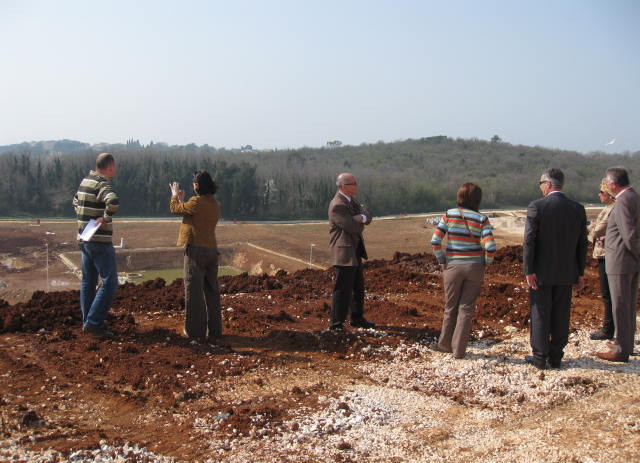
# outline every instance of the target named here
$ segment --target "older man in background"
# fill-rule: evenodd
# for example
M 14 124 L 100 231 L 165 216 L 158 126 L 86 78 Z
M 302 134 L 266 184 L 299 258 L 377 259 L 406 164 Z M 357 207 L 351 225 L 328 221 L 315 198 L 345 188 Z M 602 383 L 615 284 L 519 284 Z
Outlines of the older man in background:
M 356 179 L 351 173 L 342 173 L 337 178 L 336 183 L 338 190 L 330 203 L 328 212 L 330 229 L 330 248 L 332 263 L 335 269 L 335 281 L 333 289 L 330 330 L 342 330 L 350 307 L 350 323 L 352 327 L 371 328 L 375 327 L 375 323 L 366 320 L 363 315 L 364 297 L 365 290 L 362 259 L 368 259 L 362 235 L 365 225 L 371 224 L 372 216 L 355 198 L 358 191 L 358 184 Z
M 609 217 L 604 241 L 605 253 L 605 264 L 611 295 L 615 334 L 615 341 L 608 344 L 609 350 L 595 354 L 600 358 L 608 361 L 627 362 L 633 351 L 636 328 L 636 319 L 638 288 L 638 277 L 640 269 L 640 197 L 630 184 L 627 172 L 623 167 L 610 167 L 606 173 L 606 183 L 615 195 L 616 202 Z

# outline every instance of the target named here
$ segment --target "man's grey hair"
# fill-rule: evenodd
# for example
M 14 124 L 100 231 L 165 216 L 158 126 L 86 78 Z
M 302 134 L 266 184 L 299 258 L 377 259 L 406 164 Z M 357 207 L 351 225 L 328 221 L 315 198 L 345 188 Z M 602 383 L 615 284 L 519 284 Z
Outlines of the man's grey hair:
M 629 179 L 627 171 L 624 167 L 620 166 L 614 166 L 607 169 L 606 174 L 607 178 L 612 182 L 617 184 L 620 187 L 624 187 L 629 185 Z
M 339 188 L 349 179 L 351 175 L 347 173 L 341 173 L 343 174 L 339 174 L 336 180 L 336 186 Z
M 543 179 L 549 181 L 554 189 L 562 189 L 564 184 L 564 174 L 560 169 L 556 168 L 550 168 L 545 170 L 542 175 Z

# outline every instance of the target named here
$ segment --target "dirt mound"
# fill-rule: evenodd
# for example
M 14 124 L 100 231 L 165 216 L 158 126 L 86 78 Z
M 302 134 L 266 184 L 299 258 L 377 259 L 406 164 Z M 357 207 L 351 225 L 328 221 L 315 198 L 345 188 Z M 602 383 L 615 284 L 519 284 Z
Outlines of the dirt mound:
M 294 329 L 305 329 L 304 319 L 314 327 L 321 321 L 325 325 L 328 315 L 332 286 L 333 270 L 316 270 L 307 269 L 289 273 L 280 270 L 275 276 L 266 275 L 252 276 L 245 273 L 237 276 L 226 276 L 219 279 L 221 294 L 230 296 L 233 305 L 225 308 L 226 329 L 237 330 L 238 334 L 255 333 L 266 336 L 271 328 L 286 325 Z M 396 252 L 391 260 L 373 260 L 365 264 L 366 284 L 368 293 L 367 310 L 381 326 L 394 326 L 405 320 L 427 329 L 437 330 L 441 317 L 443 295 L 440 269 L 434 256 L 426 253 L 412 254 Z M 523 284 L 521 247 L 509 246 L 499 250 L 487 272 L 492 278 L 483 288 L 473 322 L 473 329 L 482 331 L 483 336 L 501 336 L 508 324 L 519 328 L 527 326 L 529 317 L 527 289 Z M 37 291 L 28 302 L 12 305 L 0 303 L 0 328 L 5 332 L 47 330 L 80 325 L 79 291 L 45 292 Z M 182 312 L 184 308 L 183 280 L 179 279 L 168 285 L 162 278 L 136 285 L 130 283 L 120 286 L 114 300 L 109 320 L 110 326 L 119 333 L 135 333 L 134 314 Z M 599 295 L 598 281 L 592 278 L 576 296 L 597 299 Z M 402 299 L 407 292 L 416 293 L 410 304 Z
M 371 357 L 392 363 L 398 355 L 426 359 L 431 355 L 427 346 L 437 338 L 442 320 L 443 304 L 442 274 L 433 255 L 396 253 L 391 260 L 374 260 L 365 264 L 366 299 L 365 316 L 378 324 L 376 331 L 348 328 L 343 332 L 328 331 L 333 270 L 304 270 L 257 276 L 243 275 L 220 278 L 224 339 L 209 343 L 193 343 L 181 334 L 184 323 L 184 290 L 181 278 L 168 285 L 163 279 L 119 286 L 107 323 L 116 336 L 115 341 L 100 341 L 82 332 L 78 291 L 35 292 L 28 301 L 12 305 L 0 300 L 0 370 L 12 372 L 0 380 L 6 412 L 2 425 L 16 433 L 29 410 L 35 410 L 45 420 L 37 439 L 24 444 L 62 450 L 96 447 L 101 440 L 139 442 L 161 452 L 169 452 L 187 460 L 198 460 L 211 453 L 200 437 L 214 435 L 229 439 L 243 436 L 257 440 L 305 425 L 291 420 L 291 410 L 323 408 L 318 398 L 332 395 L 336 378 L 356 382 L 366 377 L 361 364 Z M 473 321 L 473 337 L 499 340 L 529 323 L 528 292 L 524 284 L 521 247 L 501 248 L 486 276 Z M 594 326 L 600 319 L 602 311 L 596 270 L 588 267 L 585 289 L 575 293 L 571 326 Z M 412 370 L 412 379 L 419 380 L 419 370 Z M 394 378 L 380 378 L 385 384 Z

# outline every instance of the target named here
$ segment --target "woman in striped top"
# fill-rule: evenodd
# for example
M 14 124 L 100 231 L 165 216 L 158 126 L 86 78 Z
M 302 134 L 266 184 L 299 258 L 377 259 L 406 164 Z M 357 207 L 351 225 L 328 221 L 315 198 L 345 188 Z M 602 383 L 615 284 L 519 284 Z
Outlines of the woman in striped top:
M 435 350 L 452 353 L 455 358 L 464 358 L 471 328 L 471 321 L 477 298 L 480 293 L 484 276 L 484 267 L 492 262 L 496 247 L 488 217 L 478 212 L 483 190 L 474 183 L 465 183 L 459 189 L 457 195 L 457 208 L 449 209 L 441 219 L 431 239 L 433 251 L 441 267 L 444 276 L 445 310 L 442 329 Z M 447 236 L 446 250 L 442 251 L 442 241 Z

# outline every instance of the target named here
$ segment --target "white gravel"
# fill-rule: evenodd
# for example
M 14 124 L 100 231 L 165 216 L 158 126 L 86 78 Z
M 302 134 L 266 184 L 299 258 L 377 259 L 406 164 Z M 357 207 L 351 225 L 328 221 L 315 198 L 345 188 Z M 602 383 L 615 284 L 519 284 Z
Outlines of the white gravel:
M 562 369 L 540 371 L 524 363 L 523 356 L 529 353 L 528 332 L 515 332 L 510 339 L 499 343 L 481 341 L 470 344 L 466 359 L 458 360 L 429 348 L 427 342 L 369 349 L 361 355 L 358 368 L 365 378 L 334 392 L 334 396 L 318 397 L 318 408 L 294 410 L 294 417 L 275 429 L 268 423 L 248 437 L 215 438 L 216 423 L 198 419 L 193 424 L 205 440 L 210 438 L 211 461 L 243 462 L 298 461 L 436 462 L 440 461 L 491 462 L 619 462 L 640 461 L 640 417 L 638 400 L 640 357 L 635 357 L 627 364 L 601 362 L 591 354 L 603 348 L 603 343 L 589 340 L 586 330 L 571 335 Z M 0 457 L 7 461 L 60 462 L 175 462 L 173 458 L 162 457 L 132 446 L 110 447 L 105 442 L 100 449 L 74 452 L 66 459 L 54 451 L 36 453 L 27 451 L 13 440 L 0 441 Z M 607 405 L 610 398 L 621 398 L 629 405 L 623 411 Z

